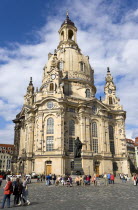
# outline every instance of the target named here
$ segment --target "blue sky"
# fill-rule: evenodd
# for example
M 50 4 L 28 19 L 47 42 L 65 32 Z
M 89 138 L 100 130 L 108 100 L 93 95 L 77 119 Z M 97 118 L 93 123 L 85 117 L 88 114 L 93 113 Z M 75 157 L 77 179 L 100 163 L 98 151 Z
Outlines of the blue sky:
M 84 54 L 89 55 L 91 65 L 95 71 L 95 82 L 97 89 L 97 97 L 104 96 L 104 85 L 107 67 L 109 65 L 117 87 L 117 95 L 119 96 L 121 104 L 127 112 L 126 125 L 126 136 L 129 138 L 135 138 L 138 134 L 138 110 L 137 106 L 138 102 L 138 96 L 137 92 L 138 88 L 137 67 L 138 53 L 138 1 L 130 0 L 103 0 L 71 0 L 60 1 L 55 0 L 51 1 L 43 0 L 1 0 L 0 5 L 0 76 L 0 143 L 13 143 L 13 133 L 14 129 L 12 121 L 20 110 L 23 104 L 23 96 L 25 95 L 30 76 L 32 76 L 35 87 L 40 87 L 42 78 L 42 70 L 47 61 L 47 54 L 54 51 L 57 46 L 59 41 L 58 36 L 58 30 L 65 18 L 66 11 L 68 8 L 70 19 L 75 22 L 78 29 L 78 44 Z

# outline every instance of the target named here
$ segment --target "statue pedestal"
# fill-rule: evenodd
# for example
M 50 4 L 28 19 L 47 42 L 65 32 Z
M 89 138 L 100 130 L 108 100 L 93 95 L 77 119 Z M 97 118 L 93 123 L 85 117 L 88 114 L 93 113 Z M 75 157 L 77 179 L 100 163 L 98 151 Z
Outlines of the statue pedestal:
M 83 175 L 84 174 L 82 166 L 82 158 L 74 158 L 74 168 L 72 172 L 72 175 Z

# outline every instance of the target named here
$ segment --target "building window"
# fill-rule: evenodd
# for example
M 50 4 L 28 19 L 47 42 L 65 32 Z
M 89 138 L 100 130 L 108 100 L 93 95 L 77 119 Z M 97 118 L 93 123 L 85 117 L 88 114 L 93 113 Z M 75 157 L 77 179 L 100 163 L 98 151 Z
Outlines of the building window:
M 97 127 L 97 123 L 96 122 L 92 122 L 92 145 L 91 143 L 92 147 L 92 151 L 95 153 L 98 153 L 98 136 Z
M 64 31 L 62 31 L 61 35 L 61 39 L 63 42 L 64 38 Z
M 59 70 L 62 71 L 63 69 L 63 61 L 60 61 L 59 64 Z
M 73 152 L 74 151 L 74 147 L 75 135 L 75 121 L 74 120 L 70 120 L 69 123 L 69 152 Z
M 83 72 L 85 68 L 85 64 L 82 62 L 80 62 L 80 71 L 82 71 Z
M 92 144 L 92 149 L 94 153 L 98 153 L 98 139 L 93 139 Z
M 70 30 L 68 32 L 68 39 L 73 40 L 74 36 L 73 32 L 74 31 Z
M 74 150 L 74 144 L 75 138 L 69 137 L 69 152 L 73 152 Z
M 52 151 L 53 149 L 54 137 L 52 136 L 47 136 L 46 143 L 46 151 Z
M 50 88 L 49 89 L 50 91 L 54 91 L 54 84 L 52 83 L 50 83 Z
M 47 134 L 54 134 L 54 119 L 52 118 L 48 118 L 47 121 Z
M 109 138 L 110 140 L 114 140 L 114 135 L 113 126 L 109 125 Z
M 75 121 L 74 120 L 70 120 L 69 123 L 69 135 L 74 136 L 75 136 Z
M 113 104 L 112 97 L 109 97 L 109 103 L 110 105 Z
M 114 141 L 114 133 L 113 126 L 109 125 L 109 135 L 110 147 L 110 151 L 112 154 L 113 156 L 115 154 Z
M 86 98 L 90 98 L 90 89 L 86 89 Z
M 93 137 L 97 137 L 97 124 L 98 123 L 94 122 L 92 124 L 92 135 Z

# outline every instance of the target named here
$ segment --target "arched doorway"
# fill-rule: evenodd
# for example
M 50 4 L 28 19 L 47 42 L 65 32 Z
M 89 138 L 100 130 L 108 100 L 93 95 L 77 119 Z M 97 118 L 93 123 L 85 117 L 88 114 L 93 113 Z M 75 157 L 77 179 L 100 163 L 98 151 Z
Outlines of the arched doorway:
M 52 173 L 52 161 L 46 161 L 45 174 L 47 175 Z
M 95 161 L 94 166 L 94 170 L 97 175 L 99 175 L 99 171 L 100 161 Z

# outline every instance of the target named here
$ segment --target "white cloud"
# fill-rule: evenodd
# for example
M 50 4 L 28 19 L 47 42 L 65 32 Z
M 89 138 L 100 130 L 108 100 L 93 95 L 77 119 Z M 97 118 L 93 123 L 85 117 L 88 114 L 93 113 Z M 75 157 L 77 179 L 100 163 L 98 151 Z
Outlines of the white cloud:
M 103 92 L 103 83 L 105 78 L 107 65 L 111 68 L 111 72 L 117 85 L 117 93 L 121 100 L 121 104 L 124 105 L 124 108 L 127 112 L 127 124 L 131 125 L 131 129 L 128 130 L 129 138 L 134 137 L 137 131 L 134 127 L 138 126 L 138 122 L 137 118 L 138 112 L 137 106 L 138 102 L 137 92 L 138 86 L 137 67 L 138 53 L 138 29 L 136 19 L 138 13 L 137 9 L 128 11 L 121 18 L 120 22 L 116 23 L 113 20 L 115 15 L 117 16 L 118 5 L 105 5 L 102 0 L 93 1 L 91 0 L 86 1 L 78 0 L 72 3 L 68 1 L 65 7 L 61 7 L 57 17 L 47 17 L 48 21 L 46 25 L 34 34 L 37 38 L 38 44 L 24 45 L 17 43 L 11 43 L 13 50 L 0 48 L 0 59 L 4 64 L 0 64 L 0 99 L 1 97 L 0 106 L 0 115 L 6 120 L 12 120 L 19 111 L 19 106 L 22 106 L 23 102 L 23 97 L 26 92 L 26 88 L 29 82 L 29 78 L 32 76 L 35 87 L 39 86 L 40 87 L 42 79 L 43 67 L 47 61 L 47 56 L 49 52 L 53 52 L 58 44 L 58 30 L 64 19 L 63 18 L 64 11 L 68 8 L 70 12 L 70 19 L 75 22 L 78 29 L 78 44 L 84 54 L 89 55 L 91 64 L 95 70 L 95 80 L 98 93 Z M 122 75 L 122 79 L 117 80 L 115 76 Z M 0 132 L 0 136 L 7 139 L 7 136 L 3 137 L 4 133 Z M 11 125 L 9 132 L 13 132 L 11 129 L 13 125 Z M 6 127 L 5 131 L 10 127 Z
M 12 124 L 7 124 L 7 125 L 4 129 L 0 129 L 0 143 L 7 144 L 12 144 L 14 139 L 14 125 Z

